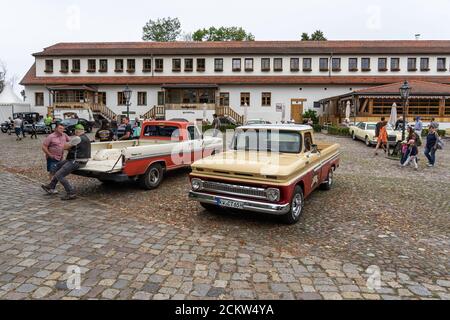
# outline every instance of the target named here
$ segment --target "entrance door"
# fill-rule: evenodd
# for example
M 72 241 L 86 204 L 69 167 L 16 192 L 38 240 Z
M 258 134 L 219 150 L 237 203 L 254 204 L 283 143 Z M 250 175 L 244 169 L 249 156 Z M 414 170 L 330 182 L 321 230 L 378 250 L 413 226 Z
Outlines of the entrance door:
M 307 100 L 305 99 L 291 99 L 291 119 L 289 120 L 294 120 L 296 124 L 297 123 L 302 123 L 303 121 L 303 103 Z

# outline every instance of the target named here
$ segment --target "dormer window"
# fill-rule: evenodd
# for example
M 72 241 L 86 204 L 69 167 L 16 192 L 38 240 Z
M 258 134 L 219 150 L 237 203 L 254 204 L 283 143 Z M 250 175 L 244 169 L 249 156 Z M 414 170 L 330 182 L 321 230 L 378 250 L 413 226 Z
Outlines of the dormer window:
M 53 60 L 45 60 L 45 72 L 48 73 L 52 73 L 53 71 Z

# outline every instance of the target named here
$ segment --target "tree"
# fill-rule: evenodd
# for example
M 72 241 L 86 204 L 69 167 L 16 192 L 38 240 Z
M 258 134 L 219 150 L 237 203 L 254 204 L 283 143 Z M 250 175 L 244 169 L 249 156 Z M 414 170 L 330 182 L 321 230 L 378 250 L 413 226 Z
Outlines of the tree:
M 314 124 L 315 124 L 319 123 L 319 119 L 317 115 L 317 111 L 315 110 L 308 110 L 303 114 L 303 118 L 305 119 L 309 119 L 310 117 Z
M 301 41 L 327 41 L 327 39 L 324 35 L 324 34 L 321 30 L 317 30 L 309 36 L 308 33 L 302 33 L 301 37 Z
M 242 27 L 221 27 L 217 28 L 211 27 L 207 29 L 206 28 L 195 31 L 192 35 L 193 41 L 254 41 L 255 39 L 254 35 L 250 33 L 245 31 Z
M 168 18 L 157 19 L 156 21 L 150 19 L 143 28 L 143 35 L 142 40 L 146 41 L 169 42 L 177 40 L 181 33 L 181 24 L 178 18 L 172 18 L 168 17 Z

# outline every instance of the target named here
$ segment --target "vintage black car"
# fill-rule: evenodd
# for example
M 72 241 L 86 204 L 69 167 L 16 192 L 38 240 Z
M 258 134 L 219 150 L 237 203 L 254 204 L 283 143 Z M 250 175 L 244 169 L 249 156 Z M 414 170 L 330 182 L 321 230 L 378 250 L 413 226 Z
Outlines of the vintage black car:
M 70 119 L 66 119 L 60 122 L 63 124 L 65 128 L 65 133 L 69 135 L 70 136 L 74 134 L 75 132 L 75 127 L 78 123 L 79 124 L 83 125 L 84 129 L 88 133 L 92 132 L 92 129 L 94 125 L 94 122 L 89 121 L 85 119 L 80 119 L 72 118 Z

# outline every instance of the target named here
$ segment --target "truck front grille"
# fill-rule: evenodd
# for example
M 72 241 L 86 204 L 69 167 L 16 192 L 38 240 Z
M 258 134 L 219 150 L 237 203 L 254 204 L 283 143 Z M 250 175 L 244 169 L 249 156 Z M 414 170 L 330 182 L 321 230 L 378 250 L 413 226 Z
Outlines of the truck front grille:
M 208 181 L 203 181 L 203 186 L 202 190 L 214 192 L 231 195 L 239 195 L 254 198 L 262 199 L 266 199 L 266 191 L 264 188 L 260 188 L 244 186 L 228 184 Z

